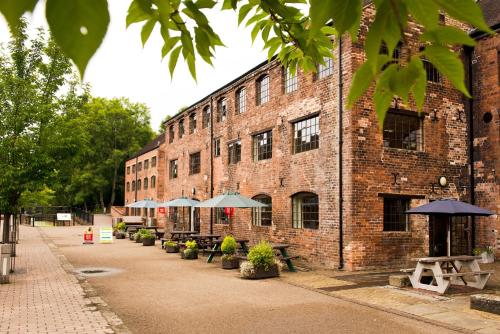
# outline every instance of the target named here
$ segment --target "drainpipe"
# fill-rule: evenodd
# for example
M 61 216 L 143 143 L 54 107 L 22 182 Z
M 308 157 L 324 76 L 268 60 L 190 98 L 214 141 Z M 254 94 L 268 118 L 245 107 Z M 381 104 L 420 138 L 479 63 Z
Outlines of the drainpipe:
M 470 197 L 470 204 L 475 205 L 475 181 L 474 177 L 475 173 L 474 164 L 474 128 L 473 123 L 474 101 L 471 97 L 468 101 L 468 144 L 470 173 L 469 177 Z M 474 96 L 473 69 L 472 62 L 474 49 L 471 47 L 465 47 L 465 52 L 467 61 L 468 83 L 468 89 L 471 95 Z M 474 249 L 475 247 L 476 227 L 475 217 L 471 215 L 471 248 Z
M 134 202 L 137 202 L 137 189 L 138 183 L 137 185 L 138 179 L 138 155 L 135 160 L 135 187 L 134 198 Z M 136 215 L 136 210 L 134 207 L 134 215 Z
M 213 114 L 214 113 L 213 106 L 213 98 L 211 95 L 210 100 L 210 198 L 213 198 L 214 192 L 214 181 L 213 177 L 214 167 L 213 163 L 214 163 L 213 151 L 214 147 L 214 138 L 213 123 L 214 119 Z M 213 208 L 210 208 L 210 234 L 213 234 Z
M 338 145 L 338 185 L 339 189 L 338 193 L 339 219 L 339 262 L 338 269 L 343 269 L 344 265 L 343 250 L 343 118 L 343 89 L 342 66 L 342 39 L 339 35 L 338 52 L 338 116 L 339 114 L 338 123 L 338 130 L 339 134 Z

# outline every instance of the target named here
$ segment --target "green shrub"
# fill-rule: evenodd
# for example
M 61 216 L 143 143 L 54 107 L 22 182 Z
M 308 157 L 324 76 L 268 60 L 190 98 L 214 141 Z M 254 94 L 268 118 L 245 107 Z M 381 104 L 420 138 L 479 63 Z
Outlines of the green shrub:
M 149 230 L 145 230 L 145 232 L 141 234 L 142 239 L 156 239 L 156 236 Z
M 198 248 L 198 246 L 195 240 L 191 240 L 193 241 L 186 241 L 185 245 L 186 247 L 186 249 L 197 250 Z
M 166 241 L 164 242 L 164 246 L 175 247 L 179 245 L 175 242 L 171 240 Z
M 140 233 L 138 234 L 142 235 L 146 234 L 150 232 L 148 229 L 140 228 L 142 229 L 139 229 L 137 233 Z
M 126 228 L 126 224 L 123 222 L 121 222 L 116 225 L 116 229 L 119 231 L 124 232 Z
M 142 237 L 142 235 L 141 234 L 137 232 L 137 233 L 134 234 L 134 240 L 137 241 L 141 239 Z
M 186 248 L 184 251 L 184 255 L 187 257 L 190 257 L 196 250 L 197 249 Z
M 221 245 L 221 250 L 223 254 L 227 255 L 231 255 L 235 253 L 236 252 L 237 244 L 235 238 L 229 235 L 225 237 Z
M 255 267 L 262 267 L 266 270 L 275 263 L 275 256 L 272 247 L 267 241 L 262 241 L 250 249 L 247 257 L 249 262 Z

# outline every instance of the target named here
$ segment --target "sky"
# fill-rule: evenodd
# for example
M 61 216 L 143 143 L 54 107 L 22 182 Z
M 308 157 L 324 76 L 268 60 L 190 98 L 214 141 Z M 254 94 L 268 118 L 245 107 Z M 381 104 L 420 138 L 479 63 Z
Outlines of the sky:
M 262 51 L 263 44 L 258 37 L 252 47 L 249 29 L 238 27 L 236 14 L 232 11 L 221 11 L 215 10 L 208 15 L 214 29 L 221 37 L 226 46 L 216 49 L 213 67 L 198 59 L 197 64 L 197 83 L 192 78 L 184 62 L 180 57 L 172 79 L 168 70 L 168 57 L 161 61 L 161 50 L 163 43 L 158 28 L 154 30 L 147 44 L 143 49 L 140 37 L 141 24 L 135 24 L 126 29 L 125 20 L 130 0 L 108 0 L 111 20 L 105 39 L 87 67 L 83 81 L 91 83 L 93 96 L 112 98 L 117 97 L 128 97 L 131 101 L 144 103 L 151 109 L 151 126 L 156 132 L 165 116 L 175 114 L 182 107 L 192 104 L 266 59 L 268 54 Z M 28 16 L 32 28 L 46 25 L 44 15 L 44 2 L 35 7 L 34 13 Z M 9 38 L 8 26 L 0 14 L 0 42 L 7 42 Z

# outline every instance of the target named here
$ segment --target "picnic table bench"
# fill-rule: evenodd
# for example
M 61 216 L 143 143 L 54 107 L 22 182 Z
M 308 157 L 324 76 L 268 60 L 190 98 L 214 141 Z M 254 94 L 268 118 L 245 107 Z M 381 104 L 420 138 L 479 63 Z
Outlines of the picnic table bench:
M 195 231 L 188 231 L 178 230 L 169 231 L 171 236 L 170 239 L 173 240 L 179 241 L 183 241 L 189 236 L 193 234 L 197 234 L 199 232 Z
M 223 240 L 219 239 L 214 241 L 213 246 L 208 252 L 210 253 L 207 260 L 207 263 L 211 263 L 215 255 L 222 254 L 221 246 L 223 241 Z M 238 244 L 240 245 L 240 250 L 245 256 L 248 252 L 248 250 L 247 243 L 250 241 L 246 239 L 235 239 Z
M 288 244 L 271 243 L 272 248 L 279 251 L 281 256 L 281 260 L 285 261 L 290 272 L 296 272 L 296 270 L 291 260 L 294 259 L 298 258 L 300 256 L 290 256 L 287 251 L 287 249 L 291 246 Z
M 154 230 L 155 232 L 156 238 L 159 239 L 163 236 L 165 232 L 162 230 L 157 226 L 153 226 L 135 225 L 128 225 L 125 228 L 125 232 L 127 232 L 128 231 L 130 237 L 130 234 L 134 233 L 138 230 L 143 229 L 150 230 Z M 132 229 L 132 231 L 129 231 L 127 230 Z
M 473 256 L 461 255 L 463 256 L 429 257 L 411 259 L 417 263 L 415 268 L 401 269 L 402 272 L 407 273 L 413 287 L 433 291 L 443 295 L 451 284 L 461 285 L 465 285 L 480 289 L 483 289 L 487 282 L 493 271 L 482 271 L 477 260 L 481 258 L 480 256 Z M 421 282 L 423 277 L 430 277 L 430 283 Z M 474 280 L 470 281 L 464 279 L 468 276 L 472 276 Z

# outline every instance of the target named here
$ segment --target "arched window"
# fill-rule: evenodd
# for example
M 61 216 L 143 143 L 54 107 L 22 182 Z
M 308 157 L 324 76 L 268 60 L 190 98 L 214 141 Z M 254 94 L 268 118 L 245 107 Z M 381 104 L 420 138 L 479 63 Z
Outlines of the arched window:
M 132 181 L 132 191 L 135 191 L 136 190 L 136 186 L 135 181 Z
M 196 112 L 192 112 L 189 116 L 189 132 L 190 134 L 194 133 L 195 130 L 197 126 L 197 116 Z
M 268 205 L 265 207 L 252 209 L 252 224 L 255 226 L 272 226 L 272 197 L 265 195 L 258 195 L 252 198 L 255 200 L 262 203 Z
M 141 180 L 138 180 L 137 183 L 137 190 L 141 190 Z
M 236 113 L 244 113 L 246 110 L 246 89 L 245 87 L 241 87 L 236 91 L 236 95 L 235 104 Z
M 144 178 L 143 184 L 144 190 L 148 189 L 148 178 L 146 178 L 148 177 Z
M 224 96 L 223 98 L 219 99 L 217 105 L 217 122 L 222 122 L 226 120 L 227 116 L 227 100 Z
M 269 101 L 269 76 L 267 75 L 262 75 L 256 82 L 256 103 L 257 105 L 261 105 Z
M 130 182 L 127 182 L 126 185 L 126 191 L 129 192 L 130 190 Z
M 305 192 L 301 192 L 292 196 L 293 228 L 299 228 L 318 229 L 319 225 L 319 199 L 317 195 L 313 193 Z
M 156 176 L 151 176 L 151 180 L 150 184 L 151 188 L 155 188 L 156 184 Z
M 208 105 L 203 108 L 202 117 L 202 128 L 205 128 L 209 126 L 211 117 L 210 114 L 211 114 L 211 110 L 209 105 Z

